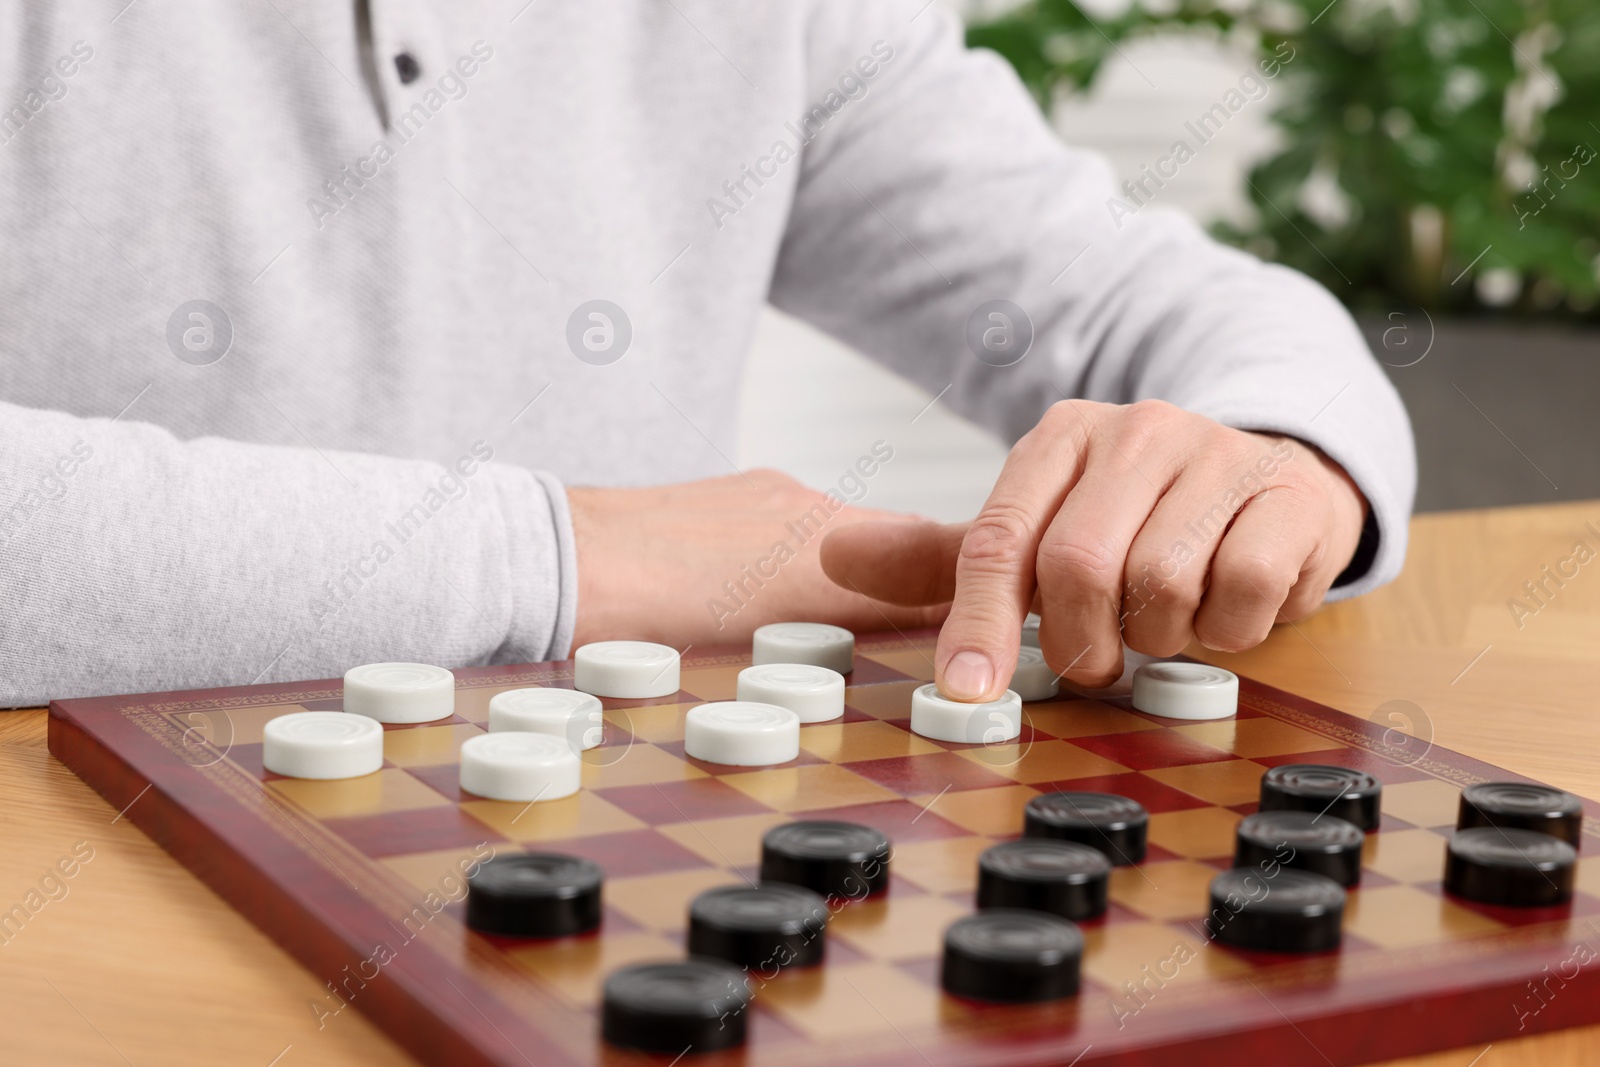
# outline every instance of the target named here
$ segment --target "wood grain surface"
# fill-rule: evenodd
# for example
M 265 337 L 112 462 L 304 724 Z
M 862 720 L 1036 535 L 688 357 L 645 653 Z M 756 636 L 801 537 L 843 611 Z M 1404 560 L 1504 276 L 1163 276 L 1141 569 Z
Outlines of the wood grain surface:
M 413 1062 L 361 1016 L 350 1009 L 317 1025 L 321 985 L 46 753 L 43 710 L 0 714 L 0 913 L 38 893 L 46 902 L 23 927 L 0 927 L 0 1059 L 9 1064 L 207 1065 L 406 1064 Z M 1591 707 L 1600 667 L 1600 502 L 1422 516 L 1414 521 L 1408 566 L 1400 581 L 1358 601 L 1335 605 L 1293 626 L 1281 626 L 1260 648 L 1238 656 L 1191 653 L 1316 700 L 1589 797 L 1600 797 L 1600 730 Z M 1402 1061 L 1430 1067 L 1562 1067 L 1600 1061 L 1600 1028 L 1587 1028 Z M 1529 597 L 1526 582 L 1544 587 Z

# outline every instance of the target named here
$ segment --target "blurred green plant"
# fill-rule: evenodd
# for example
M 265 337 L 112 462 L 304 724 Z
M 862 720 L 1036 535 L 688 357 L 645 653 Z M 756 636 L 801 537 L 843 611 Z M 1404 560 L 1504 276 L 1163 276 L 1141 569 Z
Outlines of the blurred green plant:
M 1438 310 L 1600 317 L 1600 2 L 1584 0 L 1251 0 L 1220 4 L 1203 0 L 1138 0 L 1121 15 L 1092 20 L 1071 0 L 1036 0 L 969 26 L 968 41 L 1006 57 L 1046 109 L 1064 93 L 1086 89 L 1125 42 L 1148 34 L 1203 33 L 1267 56 L 1285 42 L 1295 51 L 1271 120 L 1283 135 L 1280 150 L 1251 169 L 1247 193 L 1256 219 L 1250 226 L 1216 225 L 1218 236 L 1316 277 L 1357 310 L 1392 308 L 1398 299 Z

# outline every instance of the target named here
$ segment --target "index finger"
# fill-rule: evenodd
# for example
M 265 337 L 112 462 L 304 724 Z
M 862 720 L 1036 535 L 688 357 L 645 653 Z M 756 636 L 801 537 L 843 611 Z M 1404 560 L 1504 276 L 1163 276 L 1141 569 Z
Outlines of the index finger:
M 955 595 L 937 645 L 935 664 L 938 690 L 950 699 L 977 702 L 998 699 L 1016 665 L 1022 622 L 1035 594 L 1035 562 L 1041 538 L 1081 472 L 1086 451 L 1086 425 L 1070 401 L 1053 405 L 1036 426 L 1012 450 L 985 505 L 964 536 L 956 562 Z

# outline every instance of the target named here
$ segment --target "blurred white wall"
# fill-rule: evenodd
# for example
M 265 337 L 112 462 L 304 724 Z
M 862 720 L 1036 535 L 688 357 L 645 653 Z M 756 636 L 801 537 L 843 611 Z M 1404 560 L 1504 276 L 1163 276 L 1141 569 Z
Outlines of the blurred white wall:
M 806 325 L 768 309 L 757 334 L 746 378 L 738 460 L 742 466 L 777 466 L 816 488 L 827 488 L 878 439 L 895 448 L 895 457 L 872 482 L 863 505 L 909 511 L 946 521 L 968 518 L 982 503 L 1004 459 L 1005 445 L 948 412 L 927 394 L 884 371 Z M 1105 152 L 1121 181 L 1166 154 L 1175 139 L 1186 136 L 1182 126 L 1214 103 L 1254 67 L 1250 57 L 1205 42 L 1165 39 L 1130 44 L 1107 64 L 1092 96 L 1064 101 L 1056 108 L 1056 125 L 1066 140 Z M 1250 162 L 1272 145 L 1266 118 L 1284 88 L 1280 77 L 1264 99 L 1250 102 L 1160 192 L 1158 202 L 1191 212 L 1204 222 L 1245 211 L 1244 174 Z

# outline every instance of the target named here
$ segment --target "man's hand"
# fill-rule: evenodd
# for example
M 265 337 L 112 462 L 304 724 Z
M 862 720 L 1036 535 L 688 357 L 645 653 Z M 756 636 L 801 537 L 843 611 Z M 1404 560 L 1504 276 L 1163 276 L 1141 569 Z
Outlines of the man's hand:
M 891 528 L 919 521 L 910 516 L 848 506 L 774 471 L 758 470 L 722 478 L 639 489 L 570 488 L 568 494 L 576 540 L 579 585 L 575 645 L 602 639 L 649 639 L 675 645 L 744 642 L 758 625 L 779 621 L 825 621 L 861 631 L 937 624 L 946 608 L 880 605 L 822 575 L 818 546 L 828 530 L 856 522 Z
M 1261 642 L 1277 620 L 1294 620 L 1312 611 L 1354 555 L 1367 504 L 1345 471 L 1312 447 L 1285 437 L 1234 430 L 1159 401 L 1124 406 L 1070 400 L 1055 405 L 1013 448 L 983 510 L 971 524 L 873 523 L 833 530 L 823 544 L 822 565 L 835 582 L 902 606 L 953 601 L 938 643 L 936 667 L 940 690 L 956 700 L 995 700 L 1015 667 L 1024 615 L 1031 607 L 1041 613 L 1040 644 L 1048 664 L 1068 680 L 1087 687 L 1107 686 L 1121 674 L 1123 645 L 1158 657 L 1176 654 L 1196 638 L 1212 650 L 1239 651 Z

